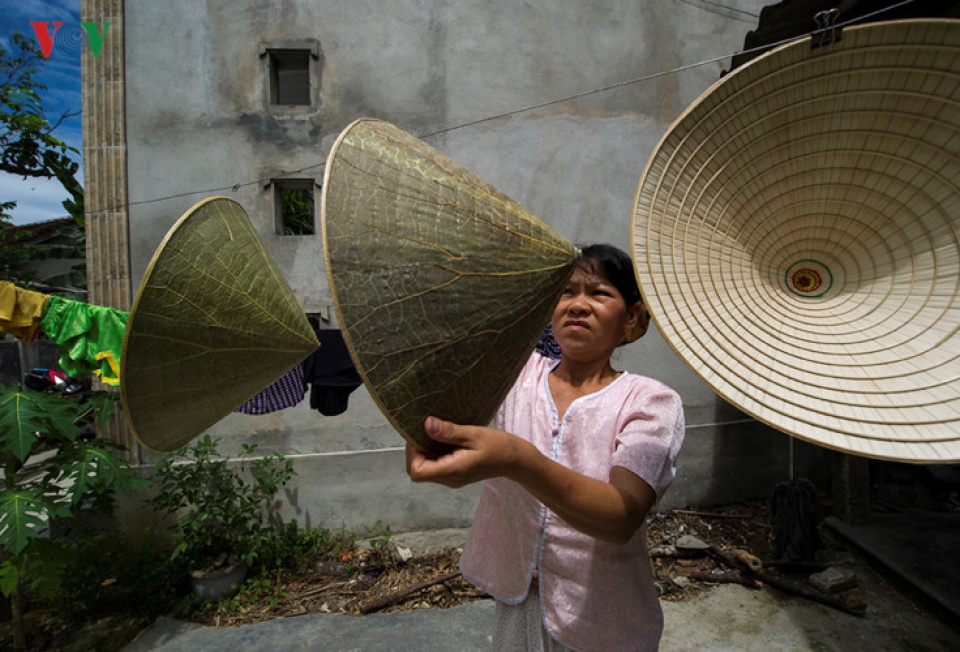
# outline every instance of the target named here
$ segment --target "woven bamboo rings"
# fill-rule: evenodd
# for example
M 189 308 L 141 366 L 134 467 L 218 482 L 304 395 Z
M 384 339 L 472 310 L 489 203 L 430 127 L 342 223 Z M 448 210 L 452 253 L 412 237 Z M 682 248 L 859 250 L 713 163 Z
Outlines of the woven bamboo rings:
M 717 393 L 747 413 L 793 436 L 856 455 L 909 462 L 960 461 L 960 43 L 960 20 L 908 20 L 845 29 L 839 41 L 813 48 L 809 38 L 785 44 L 731 73 L 709 88 L 668 130 L 649 161 L 638 186 L 633 217 L 634 252 L 641 288 L 659 330 L 678 355 Z

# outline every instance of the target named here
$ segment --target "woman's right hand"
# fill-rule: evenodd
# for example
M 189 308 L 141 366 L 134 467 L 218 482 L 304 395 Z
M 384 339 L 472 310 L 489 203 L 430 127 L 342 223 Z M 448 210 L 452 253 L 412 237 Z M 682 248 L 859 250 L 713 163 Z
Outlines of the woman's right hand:
M 518 449 L 524 442 L 506 432 L 487 427 L 456 424 L 429 416 L 424 423 L 426 433 L 434 440 L 451 445 L 454 450 L 437 458 L 429 457 L 409 443 L 406 448 L 406 465 L 408 474 L 414 482 L 431 482 L 454 488 L 458 488 L 493 477 L 509 475 L 516 461 Z
M 414 482 L 431 482 L 455 488 L 493 477 L 506 477 L 520 483 L 535 497 L 574 528 L 588 535 L 611 542 L 625 543 L 631 539 L 656 501 L 656 495 L 651 487 L 637 475 L 621 467 L 612 467 L 609 482 L 584 476 L 540 454 L 532 444 L 503 431 L 485 427 L 460 425 L 428 417 L 424 428 L 431 439 L 454 446 L 452 452 L 432 459 L 408 443 L 406 450 L 407 473 Z

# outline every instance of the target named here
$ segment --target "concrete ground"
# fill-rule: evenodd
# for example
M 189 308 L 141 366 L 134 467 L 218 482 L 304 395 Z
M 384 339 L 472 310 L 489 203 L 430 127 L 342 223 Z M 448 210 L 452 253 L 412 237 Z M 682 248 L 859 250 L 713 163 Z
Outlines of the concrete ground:
M 943 652 L 960 650 L 960 564 L 955 563 L 960 546 L 960 513 L 915 512 L 872 516 L 867 524 L 855 527 L 827 518 L 826 529 L 832 541 L 830 563 L 854 570 L 866 597 L 867 611 L 860 617 L 767 587 L 755 591 L 739 585 L 719 585 L 693 599 L 675 602 L 662 600 L 666 623 L 661 652 L 681 652 L 697 650 L 738 651 L 885 651 Z M 428 609 L 392 614 L 377 613 L 359 617 L 336 615 L 308 615 L 235 628 L 211 628 L 162 618 L 126 647 L 127 652 L 244 650 L 417 651 L 470 651 L 489 650 L 493 602 L 484 600 L 445 610 Z M 463 530 L 395 535 L 396 542 L 415 551 L 462 544 Z

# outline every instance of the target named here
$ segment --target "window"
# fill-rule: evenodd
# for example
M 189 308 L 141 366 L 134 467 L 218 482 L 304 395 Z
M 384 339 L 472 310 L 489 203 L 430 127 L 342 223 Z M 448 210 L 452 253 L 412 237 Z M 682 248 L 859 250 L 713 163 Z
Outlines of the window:
M 315 234 L 315 209 L 314 194 L 315 182 L 311 179 L 285 179 L 272 181 L 275 194 L 276 226 L 278 234 L 298 236 Z
M 280 105 L 311 105 L 310 98 L 309 51 L 268 51 L 271 78 L 270 82 L 271 104 Z
M 318 104 L 320 61 L 319 43 L 314 39 L 303 39 L 269 42 L 261 42 L 260 49 L 265 101 L 269 111 L 294 112 L 307 108 L 311 110 Z

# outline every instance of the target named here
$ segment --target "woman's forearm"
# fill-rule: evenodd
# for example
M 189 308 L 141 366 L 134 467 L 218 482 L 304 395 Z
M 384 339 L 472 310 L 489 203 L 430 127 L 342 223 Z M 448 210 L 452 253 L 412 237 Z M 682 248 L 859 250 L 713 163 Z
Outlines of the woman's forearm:
M 582 475 L 550 459 L 538 451 L 532 444 L 518 438 L 513 441 L 518 449 L 514 456 L 515 461 L 504 475 L 520 484 L 530 493 L 572 527 L 583 533 L 605 541 L 623 543 L 629 541 L 640 526 L 655 502 L 655 494 L 646 482 L 625 469 L 615 467 L 608 482 Z

